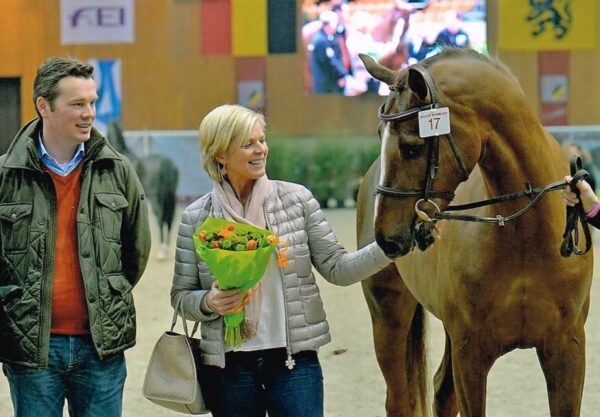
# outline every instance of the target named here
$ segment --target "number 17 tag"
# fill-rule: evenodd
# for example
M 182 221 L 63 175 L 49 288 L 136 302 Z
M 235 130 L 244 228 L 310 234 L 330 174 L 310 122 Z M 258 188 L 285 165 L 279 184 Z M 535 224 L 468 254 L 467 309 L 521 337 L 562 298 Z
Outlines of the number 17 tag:
M 418 112 L 419 128 L 419 136 L 423 138 L 442 135 L 450 133 L 450 123 L 449 108 L 445 107 L 443 108 L 439 108 L 428 110 Z

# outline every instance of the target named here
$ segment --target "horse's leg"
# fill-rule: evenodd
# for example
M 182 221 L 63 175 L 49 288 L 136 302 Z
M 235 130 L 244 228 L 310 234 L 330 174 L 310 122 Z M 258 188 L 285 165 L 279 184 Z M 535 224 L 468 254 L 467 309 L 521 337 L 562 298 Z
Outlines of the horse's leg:
M 458 404 L 456 398 L 452 370 L 451 347 L 451 342 L 448 334 L 446 332 L 445 337 L 445 349 L 443 357 L 439 367 L 434 377 L 434 408 L 436 417 L 456 417 L 458 413 Z
M 157 256 L 158 260 L 163 260 L 167 259 L 167 247 L 165 241 L 165 226 L 163 223 L 162 219 L 159 219 L 159 224 L 160 240 L 158 252 Z
M 581 400 L 583 391 L 585 371 L 585 333 L 582 324 L 571 331 L 555 334 L 555 340 L 546 340 L 544 346 L 536 350 L 546 381 L 551 417 L 580 417 Z
M 481 341 L 487 339 L 480 335 L 472 334 L 472 335 L 454 339 L 460 342 L 454 342 L 451 347 L 452 369 L 454 380 L 455 391 L 461 417 L 484 417 L 486 408 L 487 377 L 493 363 L 498 358 L 491 352 L 484 351 Z
M 400 277 L 395 265 L 392 264 L 362 283 L 365 296 L 371 315 L 376 356 L 387 386 L 386 412 L 388 417 L 404 417 L 415 416 L 418 409 L 424 410 L 427 404 L 426 354 L 423 341 L 424 312 L 410 293 Z M 421 315 L 414 315 L 418 311 Z

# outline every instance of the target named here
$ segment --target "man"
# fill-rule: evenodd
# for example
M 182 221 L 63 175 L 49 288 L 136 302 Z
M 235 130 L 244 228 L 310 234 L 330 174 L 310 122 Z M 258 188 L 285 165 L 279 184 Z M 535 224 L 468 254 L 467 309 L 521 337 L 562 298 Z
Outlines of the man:
M 345 77 L 350 75 L 344 64 L 342 52 L 340 48 L 340 42 L 337 30 L 339 20 L 337 14 L 329 10 L 322 12 L 319 19 L 322 23 L 322 27 L 315 35 L 309 47 L 311 54 L 311 60 L 310 65 L 313 82 L 313 94 L 334 93 L 342 93 L 345 85 Z
M 86 417 L 117 417 L 121 415 L 123 390 L 126 373 L 123 351 L 135 344 L 135 312 L 131 290 L 141 277 L 148 260 L 150 244 L 147 204 L 140 183 L 130 162 L 114 150 L 93 126 L 97 96 L 92 66 L 72 58 L 52 58 L 42 64 L 35 77 L 33 97 L 38 118 L 25 125 L 16 136 L 6 154 L 0 157 L 0 361 L 10 386 L 11 396 L 16 417 L 61 417 L 66 398 L 71 416 Z
M 456 10 L 448 10 L 445 14 L 445 27 L 437 36 L 436 42 L 441 48 L 450 47 L 465 48 L 470 46 L 470 39 L 468 34 L 462 29 L 460 16 Z

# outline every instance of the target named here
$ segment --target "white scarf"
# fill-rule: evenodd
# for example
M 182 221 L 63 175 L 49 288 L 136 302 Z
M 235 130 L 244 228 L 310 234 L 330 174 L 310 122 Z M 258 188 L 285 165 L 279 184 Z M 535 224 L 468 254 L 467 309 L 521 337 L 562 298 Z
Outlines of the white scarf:
M 266 228 L 266 221 L 264 211 L 264 202 L 270 191 L 270 183 L 266 174 L 255 181 L 251 194 L 245 204 L 241 203 L 229 182 L 223 181 L 222 183 L 214 182 L 213 187 L 213 192 L 223 207 L 224 217 L 229 220 L 262 228 Z M 262 297 L 262 280 L 252 288 L 250 300 L 244 307 L 244 332 L 242 336 L 245 341 L 254 336 L 258 327 L 259 318 L 261 313 Z
M 264 175 L 256 180 L 253 187 L 251 195 L 243 206 L 237 197 L 231 185 L 226 180 L 221 183 L 214 182 L 213 191 L 223 207 L 225 217 L 230 220 L 251 225 L 262 228 L 266 228 L 266 222 L 264 214 L 264 202 L 270 190 L 270 183 L 266 175 Z

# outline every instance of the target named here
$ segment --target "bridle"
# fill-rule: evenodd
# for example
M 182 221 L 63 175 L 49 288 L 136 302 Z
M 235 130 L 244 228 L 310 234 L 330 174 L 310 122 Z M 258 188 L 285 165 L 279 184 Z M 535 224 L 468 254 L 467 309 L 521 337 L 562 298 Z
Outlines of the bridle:
M 439 166 L 439 136 L 434 136 L 427 140 L 431 141 L 428 151 L 428 161 L 425 176 L 425 188 L 421 190 L 392 188 L 379 184 L 375 187 L 375 193 L 386 196 L 398 198 L 413 197 L 420 197 L 419 201 L 431 202 L 437 207 L 430 199 L 433 198 L 439 198 L 452 201 L 455 195 L 453 192 L 446 192 L 433 190 L 433 184 L 436 177 Z M 398 121 L 402 121 L 416 117 L 421 111 L 439 108 L 439 104 L 437 92 L 434 82 L 428 71 L 418 63 L 410 67 L 419 72 L 422 76 L 430 92 L 431 98 L 431 103 L 426 105 L 396 113 L 385 114 L 385 102 L 378 108 L 378 115 L 379 119 L 385 122 Z M 445 135 L 449 143 L 455 158 L 463 174 L 463 180 L 468 179 L 469 175 L 451 134 Z M 390 90 L 395 91 L 396 87 L 390 85 Z
M 504 227 L 505 222 L 519 218 L 536 205 L 546 193 L 562 189 L 566 186 L 564 181 L 557 181 L 543 187 L 533 187 L 527 182 L 525 190 L 470 203 L 458 205 L 449 205 L 443 212 L 431 198 L 441 198 L 451 202 L 455 196 L 454 192 L 437 191 L 432 188 L 439 168 L 439 136 L 433 136 L 427 139 L 429 141 L 427 166 L 425 174 L 425 188 L 421 190 L 396 188 L 379 184 L 375 186 L 374 194 L 395 198 L 420 197 L 415 204 L 415 210 L 419 218 L 424 221 L 434 223 L 438 220 L 456 220 L 487 223 L 494 223 Z M 591 247 L 591 238 L 586 218 L 581 203 L 574 207 L 567 207 L 567 222 L 561 247 L 561 255 L 566 257 L 573 253 L 583 256 Z M 419 112 L 439 108 L 438 94 L 432 77 L 425 67 L 419 64 L 414 64 L 410 68 L 420 73 L 428 88 L 431 98 L 430 104 L 409 109 L 396 113 L 385 114 L 385 102 L 378 108 L 378 117 L 382 122 L 404 121 L 418 116 Z M 453 214 L 448 212 L 467 210 L 503 202 L 516 200 L 523 198 L 529 198 L 529 204 L 509 216 L 497 215 L 493 217 L 478 216 L 462 214 Z M 573 178 L 570 184 L 571 188 L 578 194 L 575 184 L 590 175 L 582 167 L 581 158 L 578 157 L 571 162 L 571 174 Z M 467 180 L 469 175 L 451 133 L 444 135 L 447 139 L 463 177 L 463 181 Z M 578 241 L 577 224 L 579 220 L 582 224 L 586 240 L 586 248 L 582 251 L 577 246 Z M 432 218 L 419 207 L 423 203 L 430 203 L 434 208 L 434 213 Z M 396 92 L 396 86 L 389 86 L 391 91 Z

